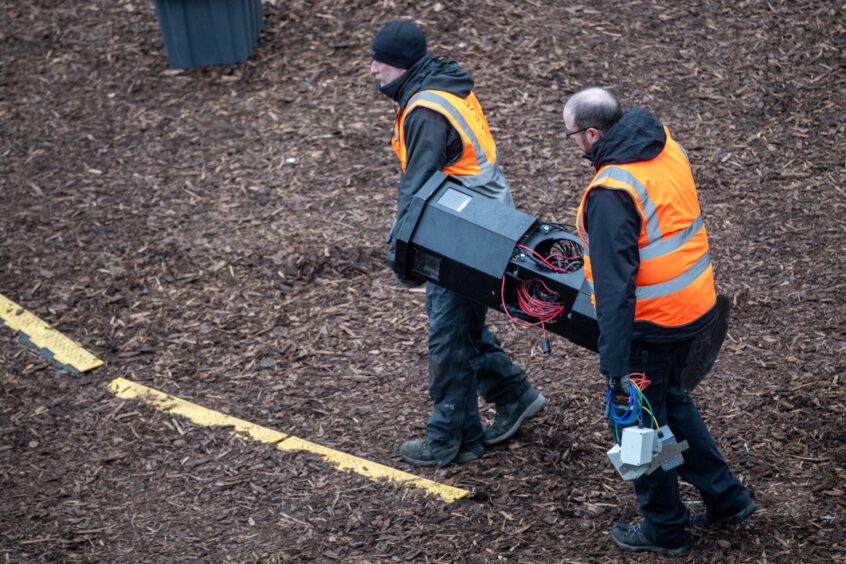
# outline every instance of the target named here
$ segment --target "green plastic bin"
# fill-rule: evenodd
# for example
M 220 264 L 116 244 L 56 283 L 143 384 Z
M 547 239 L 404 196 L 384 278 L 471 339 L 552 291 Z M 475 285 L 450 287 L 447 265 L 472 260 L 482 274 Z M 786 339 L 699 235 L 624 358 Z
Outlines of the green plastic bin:
M 156 0 L 156 9 L 169 63 L 172 68 L 189 68 L 208 65 L 238 63 L 248 59 L 256 45 L 263 26 L 262 0 Z

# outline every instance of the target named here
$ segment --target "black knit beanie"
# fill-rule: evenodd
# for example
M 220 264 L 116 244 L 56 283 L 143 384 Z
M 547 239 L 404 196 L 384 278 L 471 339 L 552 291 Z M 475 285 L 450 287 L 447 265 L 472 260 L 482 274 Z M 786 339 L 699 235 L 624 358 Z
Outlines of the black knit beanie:
M 385 25 L 373 38 L 371 55 L 374 60 L 402 69 L 408 69 L 427 53 L 426 39 L 422 31 L 411 21 L 395 21 Z

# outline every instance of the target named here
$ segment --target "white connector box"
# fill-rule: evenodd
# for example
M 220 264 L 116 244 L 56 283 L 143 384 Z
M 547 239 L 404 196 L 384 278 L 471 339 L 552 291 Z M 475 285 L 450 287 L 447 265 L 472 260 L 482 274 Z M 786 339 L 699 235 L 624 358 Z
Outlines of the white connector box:
M 620 458 L 622 463 L 636 466 L 651 463 L 653 456 L 653 448 L 657 433 L 654 429 L 634 427 L 628 427 L 623 430 L 621 442 L 621 447 Z

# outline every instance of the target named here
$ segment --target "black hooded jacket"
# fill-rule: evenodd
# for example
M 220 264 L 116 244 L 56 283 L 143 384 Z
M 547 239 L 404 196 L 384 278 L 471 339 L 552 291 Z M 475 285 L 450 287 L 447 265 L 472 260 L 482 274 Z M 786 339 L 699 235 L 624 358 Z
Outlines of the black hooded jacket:
M 390 244 L 389 263 L 393 261 L 394 234 L 399 231 L 413 196 L 434 173 L 457 161 L 463 153 L 463 143 L 458 133 L 444 116 L 435 111 L 418 106 L 405 117 L 403 133 L 406 147 L 406 169 L 401 177 L 398 190 L 396 219 L 387 239 Z M 380 88 L 381 92 L 395 101 L 401 113 L 411 97 L 419 91 L 432 89 L 446 91 L 465 98 L 471 91 L 474 85 L 472 77 L 454 61 L 449 61 L 426 54 L 399 78 Z
M 639 266 L 638 241 L 641 229 L 641 220 L 633 200 L 625 191 L 598 187 L 589 194 L 585 207 L 585 226 L 590 236 L 590 253 L 600 335 L 599 341 L 600 371 L 607 376 L 621 376 L 629 373 L 629 352 L 632 341 L 667 343 L 689 340 L 707 328 L 716 319 L 716 307 L 689 325 L 678 328 L 669 328 L 642 321 L 634 322 L 635 304 L 635 281 Z M 594 144 L 588 157 L 597 169 L 604 165 L 647 161 L 659 156 L 666 142 L 666 134 L 660 121 L 643 108 L 632 108 Z

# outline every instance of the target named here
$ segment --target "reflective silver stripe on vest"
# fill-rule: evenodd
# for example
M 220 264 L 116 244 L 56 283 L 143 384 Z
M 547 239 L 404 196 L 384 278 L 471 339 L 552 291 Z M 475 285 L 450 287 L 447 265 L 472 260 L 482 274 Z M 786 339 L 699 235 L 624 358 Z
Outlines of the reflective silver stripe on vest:
M 619 181 L 624 182 L 632 187 L 638 195 L 643 207 L 647 222 L 646 227 L 648 242 L 658 241 L 662 235 L 658 221 L 657 210 L 654 204 L 650 198 L 645 186 L 633 175 L 624 169 L 611 166 L 603 170 L 592 184 L 599 185 L 604 180 L 608 178 Z
M 416 101 L 425 101 L 437 104 L 444 109 L 461 129 L 463 134 L 470 140 L 476 155 L 480 173 L 475 175 L 455 176 L 463 185 L 491 198 L 498 200 L 512 207 L 513 202 L 507 182 L 499 166 L 491 164 L 481 147 L 475 133 L 459 110 L 455 108 L 451 102 L 444 97 L 434 92 L 425 90 L 419 92 L 410 98 L 407 107 L 411 108 Z
M 711 262 L 710 257 L 710 253 L 706 253 L 684 273 L 668 281 L 653 285 L 641 286 L 636 287 L 636 299 L 643 299 L 655 298 L 669 295 L 679 291 L 687 287 L 695 281 L 702 273 L 706 271 Z
M 581 214 L 579 214 L 578 220 L 579 224 L 578 226 L 580 233 L 584 240 L 585 244 L 589 249 L 590 243 L 590 239 L 584 224 L 584 217 L 586 213 L 586 201 L 585 203 L 585 209 L 583 209 Z
M 587 199 L 585 199 L 585 208 L 582 214 L 580 214 L 578 220 L 580 225 L 581 231 L 585 241 L 586 246 L 589 247 L 589 243 L 590 239 L 584 224 L 584 217 L 587 211 L 586 208 L 587 203 Z M 602 186 L 603 189 L 610 190 L 618 190 L 623 191 L 627 193 L 623 188 L 618 187 L 614 187 Z M 593 184 L 592 182 L 591 186 L 600 186 L 597 184 Z
M 666 239 L 660 239 L 648 244 L 643 248 L 639 250 L 640 260 L 645 260 L 654 258 L 665 255 L 674 251 L 682 246 L 701 230 L 703 226 L 703 221 L 701 213 L 689 227 L 681 231 Z
M 409 101 L 408 106 L 411 107 L 417 100 L 435 103 L 443 107 L 461 128 L 466 136 L 470 139 L 477 157 L 478 165 L 482 171 L 491 166 L 475 135 L 474 131 L 467 122 L 461 112 L 454 107 L 451 102 L 444 97 L 431 91 L 424 90 L 414 95 Z

